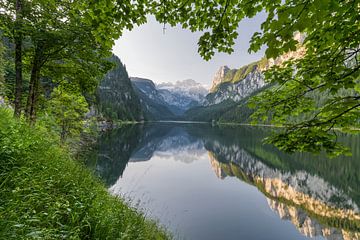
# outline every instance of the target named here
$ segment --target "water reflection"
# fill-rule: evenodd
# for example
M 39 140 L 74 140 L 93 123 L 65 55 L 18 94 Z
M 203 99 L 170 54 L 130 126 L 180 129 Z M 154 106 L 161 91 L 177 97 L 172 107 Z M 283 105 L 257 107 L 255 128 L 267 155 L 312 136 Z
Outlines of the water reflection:
M 119 177 L 121 177 L 131 155 L 135 148 L 139 143 L 140 137 L 143 133 L 143 126 L 139 125 L 129 125 L 129 126 L 120 128 L 107 133 L 100 136 L 97 142 L 97 146 L 92 150 L 94 151 L 88 153 L 86 157 L 86 163 L 90 168 L 94 169 L 96 174 L 104 181 L 107 186 L 111 186 L 116 182 Z
M 327 239 L 360 239 L 360 151 L 360 142 L 359 137 L 340 136 L 342 141 L 353 148 L 353 156 L 328 159 L 324 155 L 314 156 L 307 154 L 301 154 L 287 155 L 268 145 L 262 145 L 261 140 L 267 133 L 268 129 L 264 128 L 238 127 L 213 127 L 203 124 L 198 125 L 188 124 L 161 124 L 134 125 L 105 134 L 100 137 L 96 156 L 92 165 L 96 172 L 107 184 L 115 189 L 123 173 L 128 163 L 145 162 L 154 159 L 161 159 L 179 161 L 185 163 L 194 163 L 201 158 L 206 150 L 212 170 L 219 179 L 235 178 L 243 182 L 256 187 L 265 197 L 269 206 L 281 219 L 290 221 L 297 228 L 298 232 L 308 237 L 316 237 L 321 236 Z M 237 191 L 236 187 L 233 183 L 228 191 Z M 172 172 L 173 176 L 183 174 L 179 168 L 179 172 Z M 206 185 L 206 179 L 199 179 L 193 178 L 197 181 L 204 181 Z

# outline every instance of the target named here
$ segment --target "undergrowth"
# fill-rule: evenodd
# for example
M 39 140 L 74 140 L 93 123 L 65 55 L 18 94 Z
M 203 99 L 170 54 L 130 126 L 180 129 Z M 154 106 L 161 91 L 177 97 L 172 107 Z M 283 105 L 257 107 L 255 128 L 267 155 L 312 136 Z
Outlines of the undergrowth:
M 59 139 L 52 135 L 43 127 L 39 125 L 31 128 L 24 122 L 13 119 L 11 110 L 0 108 L 0 239 L 147 239 L 170 239 L 168 233 L 143 215 L 127 205 L 123 200 L 110 195 L 102 183 L 92 175 L 92 173 L 79 163 L 73 160 L 67 150 L 59 145 Z

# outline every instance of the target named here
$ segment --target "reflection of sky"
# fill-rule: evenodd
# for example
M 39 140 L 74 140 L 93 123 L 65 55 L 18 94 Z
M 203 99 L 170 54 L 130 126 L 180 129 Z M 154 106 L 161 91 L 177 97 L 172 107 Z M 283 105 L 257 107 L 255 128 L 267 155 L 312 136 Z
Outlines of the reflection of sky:
M 116 195 L 124 195 L 130 197 L 132 204 L 143 209 L 148 216 L 158 219 L 173 232 L 189 239 L 286 239 L 306 239 L 310 237 L 323 240 L 325 235 L 328 239 L 341 240 L 348 232 L 341 234 L 342 230 L 334 227 L 329 228 L 297 207 L 291 206 L 268 199 L 259 189 L 270 196 L 283 198 L 295 204 L 299 204 L 321 217 L 325 215 L 329 216 L 337 211 L 335 206 L 333 211 L 326 205 L 333 200 L 337 200 L 356 209 L 351 202 L 345 201 L 348 196 L 334 187 L 319 176 L 311 174 L 303 170 L 290 171 L 269 166 L 256 155 L 250 154 L 244 146 L 235 141 L 225 141 L 221 138 L 202 138 L 192 134 L 188 128 L 176 127 L 162 134 L 155 134 L 144 141 L 135 154 L 139 156 L 146 152 L 148 158 L 140 162 L 129 162 L 122 177 L 108 190 Z
M 189 163 L 198 159 L 202 155 L 206 154 L 204 147 L 203 141 L 194 137 L 189 135 L 183 128 L 175 128 L 167 134 L 162 137 L 155 140 L 146 142 L 134 152 L 132 154 L 129 161 L 132 162 L 142 161 L 146 161 L 150 160 L 153 155 L 164 158 L 171 158 L 176 161 L 180 161 L 185 163 Z
M 160 145 L 160 146 L 156 152 L 154 153 L 157 157 L 169 159 L 170 158 L 175 161 L 178 161 L 186 163 L 190 163 L 197 160 L 207 158 L 207 152 L 204 148 L 203 142 L 199 140 L 192 142 L 188 141 L 187 144 L 174 144 L 169 146 L 169 148 L 165 148 L 164 145 Z M 179 141 L 174 141 L 177 142 Z M 164 144 L 167 145 L 169 144 Z
M 109 189 L 112 193 L 129 197 L 134 205 L 138 205 L 148 216 L 159 219 L 160 223 L 166 226 L 176 234 L 187 239 L 206 240 L 219 239 L 223 240 L 230 239 L 281 240 L 296 240 L 305 239 L 290 222 L 284 222 L 269 207 L 265 197 L 254 187 L 234 178 L 218 179 L 211 168 L 209 159 L 205 153 L 201 158 L 189 164 L 184 164 L 171 158 L 160 157 L 155 154 L 150 161 L 143 162 L 129 163 L 122 177 Z
M 200 160 L 206 159 L 208 158 L 207 153 L 207 151 L 198 149 L 188 149 L 184 151 L 181 151 L 181 149 L 173 149 L 173 151 L 171 152 L 167 152 L 159 151 L 155 152 L 155 156 L 160 158 L 163 159 L 169 159 L 175 161 L 179 161 L 185 163 L 191 163 L 195 161 Z

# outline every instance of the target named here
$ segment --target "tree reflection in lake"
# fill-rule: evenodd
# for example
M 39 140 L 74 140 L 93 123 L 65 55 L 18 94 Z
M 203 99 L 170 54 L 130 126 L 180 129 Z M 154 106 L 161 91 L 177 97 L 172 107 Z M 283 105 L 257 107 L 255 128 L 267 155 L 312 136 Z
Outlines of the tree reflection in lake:
M 259 239 L 271 239 L 272 234 L 254 233 L 254 229 L 261 227 L 245 228 L 240 216 L 236 227 L 234 222 L 223 221 L 219 224 L 231 224 L 235 227 L 224 226 L 219 229 L 212 227 L 217 220 L 207 218 L 207 214 L 197 212 L 198 210 L 213 211 L 217 193 L 229 196 L 234 199 L 227 200 L 234 208 L 238 207 L 239 214 L 247 213 L 247 209 L 237 205 L 241 198 L 234 193 L 241 190 L 250 197 L 259 198 L 248 191 L 242 190 L 241 182 L 255 186 L 264 197 L 268 206 L 283 220 L 288 220 L 303 234 L 295 237 L 302 240 L 301 236 L 313 237 L 320 236 L 330 239 L 360 239 L 360 151 L 360 141 L 358 136 L 341 136 L 340 140 L 352 148 L 353 156 L 328 159 L 323 155 L 315 156 L 308 154 L 285 154 L 271 146 L 261 144 L 261 139 L 268 134 L 268 129 L 253 127 L 215 127 L 205 124 L 193 124 L 156 123 L 123 128 L 104 134 L 100 137 L 96 157 L 96 164 L 91 165 L 104 180 L 114 194 L 123 194 L 131 183 L 130 175 L 137 173 L 147 166 L 157 167 L 148 176 L 138 180 L 144 191 L 150 194 L 154 201 L 165 202 L 170 205 L 169 211 L 178 217 L 172 217 L 171 221 L 178 225 L 180 234 L 191 239 L 215 238 L 216 234 L 222 235 L 224 239 L 233 239 L 239 229 L 249 236 Z M 205 205 L 194 201 L 190 203 L 195 209 L 190 213 L 191 221 L 182 211 L 183 201 L 178 200 L 194 190 L 210 196 Z M 240 182 L 227 181 L 218 189 L 209 188 L 218 184 L 205 172 L 211 169 L 200 165 L 205 156 L 210 162 L 211 168 L 217 177 L 224 180 L 236 177 Z M 273 225 L 271 230 L 283 231 L 283 235 L 276 236 L 272 239 L 290 239 L 291 230 L 283 230 L 287 227 L 283 223 L 283 227 Z M 230 206 L 222 205 L 223 216 L 216 216 L 222 218 L 231 218 L 227 211 Z M 162 222 L 166 224 L 169 219 L 162 219 L 161 214 L 152 214 Z M 177 160 L 183 163 L 191 163 L 186 169 L 181 165 L 176 165 Z M 192 228 L 199 222 L 203 223 L 203 228 Z M 169 200 L 169 194 L 175 194 L 178 198 Z M 159 178 L 172 179 L 167 182 L 158 181 Z M 253 217 L 264 213 L 252 211 Z M 176 195 L 180 189 L 184 189 L 182 195 Z M 140 189 L 137 197 L 141 198 L 142 194 Z M 156 213 L 158 209 L 149 209 Z M 167 188 L 170 183 L 173 188 Z M 197 173 L 195 177 L 192 171 Z M 191 184 L 188 178 L 192 178 Z

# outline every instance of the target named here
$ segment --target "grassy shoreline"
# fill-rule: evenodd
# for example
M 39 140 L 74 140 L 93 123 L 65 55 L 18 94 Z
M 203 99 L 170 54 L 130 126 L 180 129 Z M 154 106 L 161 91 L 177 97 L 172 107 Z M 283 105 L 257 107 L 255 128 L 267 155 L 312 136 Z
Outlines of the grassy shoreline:
M 0 107 L 0 239 L 148 239 L 171 239 L 170 235 L 153 221 L 149 220 L 141 213 L 130 207 L 121 199 L 110 195 L 103 184 L 84 166 L 72 159 L 68 150 L 60 147 L 58 139 L 50 134 L 44 127 L 39 126 L 31 128 L 24 122 L 13 119 L 11 111 Z

